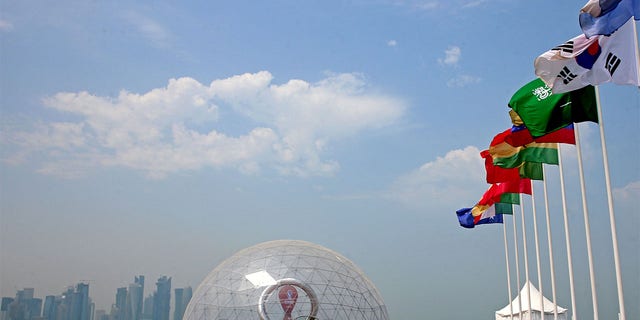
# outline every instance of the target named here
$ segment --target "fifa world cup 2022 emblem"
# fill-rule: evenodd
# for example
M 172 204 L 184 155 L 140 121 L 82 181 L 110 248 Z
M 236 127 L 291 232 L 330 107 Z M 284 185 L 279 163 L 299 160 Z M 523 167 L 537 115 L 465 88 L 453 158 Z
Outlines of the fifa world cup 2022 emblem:
M 297 290 L 294 286 L 290 285 L 285 285 L 280 288 L 278 296 L 279 296 L 280 303 L 285 313 L 283 319 L 284 320 L 292 320 L 292 312 L 295 306 L 298 296 Z

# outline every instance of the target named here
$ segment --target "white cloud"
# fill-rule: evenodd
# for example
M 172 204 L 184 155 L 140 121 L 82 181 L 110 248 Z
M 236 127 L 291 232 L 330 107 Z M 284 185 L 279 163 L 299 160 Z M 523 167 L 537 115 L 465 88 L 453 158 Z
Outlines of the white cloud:
M 453 66 L 457 66 L 461 56 L 461 51 L 460 47 L 456 46 L 451 46 L 446 50 L 445 51 L 445 57 L 443 60 L 442 58 L 438 59 L 438 62 L 443 65 Z
M 484 164 L 478 148 L 471 146 L 465 148 L 451 151 L 443 157 L 439 157 L 434 161 L 426 163 L 416 170 L 397 179 L 392 186 L 389 193 L 389 198 L 400 202 L 409 207 L 420 208 L 427 208 L 434 203 L 454 203 L 463 205 L 464 201 L 470 201 L 469 205 L 473 205 L 473 201 L 479 199 L 482 194 L 482 188 L 486 186 L 484 174 Z
M 0 19 L 0 32 L 8 32 L 12 30 L 13 28 L 13 24 L 10 22 L 6 20 Z
M 380 128 L 392 124 L 404 114 L 404 103 L 397 99 L 371 92 L 360 74 L 343 74 L 331 75 L 315 84 L 300 80 L 291 80 L 281 85 L 273 84 L 273 77 L 268 71 L 254 72 L 213 81 L 208 87 L 191 78 L 171 79 L 166 87 L 154 89 L 144 94 L 139 94 L 123 91 L 116 97 L 103 97 L 84 92 L 56 94 L 44 100 L 45 106 L 81 119 L 74 122 L 58 122 L 38 124 L 33 130 L 8 132 L 12 138 L 2 139 L 20 148 L 10 159 L 14 162 L 25 161 L 29 155 L 43 155 L 40 172 L 68 176 L 76 174 L 75 169 L 86 170 L 92 165 L 125 167 L 142 171 L 154 178 L 161 178 L 173 172 L 211 167 L 231 167 L 248 174 L 259 173 L 262 167 L 269 167 L 285 174 L 293 174 L 302 176 L 332 174 L 340 167 L 337 161 L 321 157 L 329 144 L 339 138 L 357 134 L 363 130 Z M 239 115 L 250 128 L 244 133 L 234 136 L 223 132 L 219 129 L 226 119 L 220 117 L 221 113 Z
M 387 43 L 388 46 L 393 47 L 397 46 L 397 41 L 395 40 L 389 40 Z
M 469 75 L 460 75 L 447 81 L 447 86 L 450 87 L 464 87 L 470 84 L 477 83 L 481 81 L 482 80 L 478 77 L 473 76 Z
M 124 16 L 125 20 L 136 28 L 138 32 L 155 46 L 161 48 L 166 48 L 170 46 L 172 37 L 171 33 L 164 28 L 161 24 L 150 18 L 133 11 L 129 11 Z
M 487 2 L 487 0 L 476 0 L 467 3 L 463 5 L 463 8 L 472 8 L 477 7 Z
M 632 182 L 621 188 L 614 189 L 613 191 L 614 195 L 617 200 L 626 202 L 629 201 L 633 201 L 637 202 L 640 198 L 640 181 Z

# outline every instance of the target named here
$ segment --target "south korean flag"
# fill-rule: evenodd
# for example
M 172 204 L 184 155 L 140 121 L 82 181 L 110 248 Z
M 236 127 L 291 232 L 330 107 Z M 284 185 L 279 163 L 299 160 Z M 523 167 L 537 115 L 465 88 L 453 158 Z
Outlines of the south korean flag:
M 636 41 L 633 30 L 633 19 L 631 19 L 610 36 L 596 36 L 588 39 L 582 34 L 540 55 L 534 62 L 535 72 L 548 86 L 552 88 L 553 93 L 562 93 L 572 91 L 588 85 L 597 85 L 607 82 L 613 82 L 617 84 L 640 86 L 640 77 L 638 58 L 636 50 Z

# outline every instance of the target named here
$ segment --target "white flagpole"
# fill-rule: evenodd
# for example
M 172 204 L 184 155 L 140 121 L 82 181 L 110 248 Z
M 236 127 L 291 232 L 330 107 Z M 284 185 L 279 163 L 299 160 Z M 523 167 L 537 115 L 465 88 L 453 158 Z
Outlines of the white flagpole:
M 518 292 L 517 296 L 518 298 L 519 308 L 520 320 L 522 317 L 522 302 L 520 292 L 520 285 L 521 281 L 520 277 L 519 258 L 518 242 L 517 231 L 516 216 L 514 213 L 512 216 L 513 234 L 514 238 L 515 258 L 516 271 L 517 287 Z M 519 205 L 522 206 L 522 204 Z
M 550 225 L 549 203 L 547 189 L 546 172 L 543 167 L 543 190 L 545 202 L 545 213 L 547 230 L 547 234 L 549 255 L 550 271 L 552 291 L 552 297 L 554 305 L 554 320 L 557 320 L 558 314 L 556 295 L 555 272 L 553 253 L 552 239 L 552 235 Z M 558 149 L 558 156 L 560 159 L 560 152 Z M 560 143 L 557 148 L 560 149 Z
M 534 234 L 536 257 L 536 261 L 538 281 L 538 289 L 540 293 L 540 309 L 541 315 L 540 319 L 542 319 L 544 314 L 544 305 L 542 283 L 542 272 L 540 258 L 540 253 L 538 232 L 537 221 L 537 212 L 535 202 L 534 192 L 533 187 L 533 182 L 532 185 L 532 193 L 531 197 L 532 201 L 532 210 L 534 230 Z
M 513 319 L 512 293 L 511 288 L 510 271 L 509 258 L 508 249 L 507 234 L 506 223 L 505 225 L 503 221 L 503 234 L 504 240 L 505 256 L 507 275 L 508 294 L 509 296 L 508 302 L 510 307 L 510 319 Z M 504 219 L 504 214 L 503 217 Z
M 625 320 L 626 318 L 625 314 L 624 299 L 621 271 L 617 237 L 616 225 L 613 204 L 612 192 L 609 171 L 608 159 L 603 127 L 602 112 L 600 106 L 599 88 L 596 85 L 595 89 L 599 123 L 601 141 L 603 157 L 604 169 L 607 192 L 608 205 L 611 231 L 615 266 L 616 270 L 616 276 L 618 295 L 620 317 L 619 320 Z M 635 21 L 634 23 L 634 32 L 635 30 Z M 635 37 L 637 40 L 637 32 Z M 636 44 L 636 49 L 638 48 Z
M 569 275 L 570 293 L 572 309 L 572 320 L 577 320 L 577 312 L 575 292 L 573 269 L 572 258 L 570 235 L 569 230 L 567 206 L 566 199 L 566 195 L 563 172 L 562 158 L 560 149 L 559 147 L 558 153 L 560 176 L 561 193 L 563 212 L 564 224 L 565 238 L 567 257 L 567 262 Z
M 589 269 L 592 298 L 593 311 L 594 315 L 593 320 L 598 320 L 598 307 L 595 283 L 595 277 L 593 261 L 593 255 L 591 241 L 591 236 L 588 209 L 586 197 L 586 192 L 581 150 L 580 146 L 578 126 L 574 126 L 576 135 L 576 146 L 578 157 L 578 165 L 582 198 L 583 213 L 585 230 L 587 248 Z
M 521 221 L 523 244 L 523 252 L 525 268 L 525 277 L 526 281 L 525 284 L 527 288 L 528 302 L 528 309 L 529 319 L 531 319 L 531 292 L 529 283 L 529 279 L 528 256 L 526 231 L 525 220 L 525 214 L 524 210 L 522 194 L 520 194 L 520 205 L 522 217 Z M 593 319 L 596 320 L 598 319 Z
M 636 51 L 636 65 L 640 67 L 640 49 L 638 45 L 638 35 L 637 31 L 636 22 L 632 19 L 634 38 L 635 47 Z M 625 309 L 621 308 L 621 318 L 618 320 L 625 320 L 624 317 L 624 310 Z M 640 83 L 640 72 L 637 73 L 638 79 L 638 83 Z M 598 100 L 598 109 L 599 107 L 599 98 Z M 640 89 L 640 87 L 637 88 Z

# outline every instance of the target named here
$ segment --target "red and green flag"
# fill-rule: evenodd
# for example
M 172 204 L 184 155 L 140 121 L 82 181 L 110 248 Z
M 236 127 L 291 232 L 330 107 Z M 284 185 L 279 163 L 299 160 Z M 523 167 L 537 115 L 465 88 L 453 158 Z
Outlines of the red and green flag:
M 485 162 L 486 176 L 486 181 L 490 184 L 515 180 L 522 178 L 528 178 L 534 180 L 543 180 L 543 171 L 541 163 L 529 162 L 525 162 L 520 166 L 516 168 L 503 168 L 493 164 L 493 158 L 489 152 L 489 150 L 485 150 L 480 153 Z
M 527 162 L 543 163 L 556 165 L 559 163 L 558 154 L 558 143 L 538 143 L 534 142 L 521 147 L 513 147 L 513 151 L 510 155 L 505 153 L 505 154 L 498 156 L 494 156 L 494 165 L 505 168 L 516 168 Z
M 532 194 L 532 184 L 530 179 L 525 178 L 505 182 L 492 184 L 482 197 L 478 202 L 476 206 L 489 206 L 498 203 L 502 202 L 504 194 Z M 506 200 L 511 198 L 505 198 Z M 511 201 L 506 203 L 512 203 Z
M 521 146 L 515 147 L 507 142 L 511 134 L 511 129 L 508 129 L 503 132 L 495 136 L 490 145 L 489 153 L 493 159 L 493 164 L 503 168 L 517 168 L 528 162 L 554 164 L 559 164 L 558 160 L 557 143 L 542 143 L 534 142 Z

